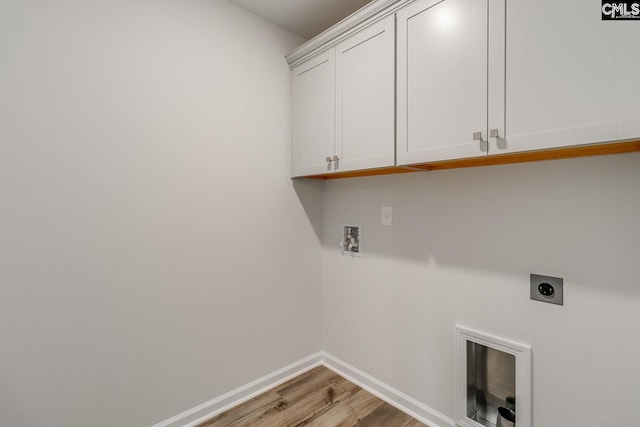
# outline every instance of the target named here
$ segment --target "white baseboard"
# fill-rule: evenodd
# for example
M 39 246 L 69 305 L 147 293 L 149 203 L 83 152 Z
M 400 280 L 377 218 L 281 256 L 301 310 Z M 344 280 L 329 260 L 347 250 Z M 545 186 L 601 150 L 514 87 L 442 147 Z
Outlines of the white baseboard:
M 393 406 L 429 426 L 430 427 L 455 427 L 454 420 L 407 395 L 366 373 L 327 353 L 322 352 L 321 355 L 322 364 L 344 378 L 359 386 Z
M 287 381 L 321 364 L 321 353 L 316 353 L 260 378 L 204 403 L 166 420 L 151 426 L 154 427 L 193 427 L 233 407 L 245 402 L 262 393 Z
M 431 427 L 454 427 L 454 420 L 384 383 L 368 374 L 325 352 L 320 352 L 296 362 L 256 380 L 157 424 L 151 427 L 193 427 L 230 409 L 317 366 L 322 365 L 402 411 Z

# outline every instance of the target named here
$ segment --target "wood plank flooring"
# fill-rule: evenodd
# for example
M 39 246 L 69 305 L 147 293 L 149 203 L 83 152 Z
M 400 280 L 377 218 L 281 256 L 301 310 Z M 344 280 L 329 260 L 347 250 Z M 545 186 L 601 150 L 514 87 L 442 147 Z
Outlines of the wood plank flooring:
M 320 366 L 305 373 L 201 424 L 197 427 L 296 427 L 300 426 L 311 427 L 427 427 L 427 426 L 383 401 L 324 367 Z

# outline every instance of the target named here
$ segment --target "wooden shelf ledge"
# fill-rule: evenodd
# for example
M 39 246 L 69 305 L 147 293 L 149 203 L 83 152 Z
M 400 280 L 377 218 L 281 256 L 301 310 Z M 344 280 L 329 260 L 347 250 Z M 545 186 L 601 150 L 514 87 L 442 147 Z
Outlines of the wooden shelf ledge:
M 318 179 L 336 179 L 394 174 L 430 170 L 438 170 L 473 167 L 550 160 L 607 155 L 628 153 L 640 151 L 640 140 L 594 144 L 562 148 L 507 154 L 424 163 L 415 165 L 341 172 L 308 176 L 303 178 Z

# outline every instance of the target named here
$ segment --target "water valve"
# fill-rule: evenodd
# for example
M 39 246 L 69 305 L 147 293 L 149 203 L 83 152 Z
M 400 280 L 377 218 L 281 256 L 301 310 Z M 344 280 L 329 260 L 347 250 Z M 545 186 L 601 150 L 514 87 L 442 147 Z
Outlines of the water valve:
M 361 246 L 362 226 L 355 224 L 345 224 L 342 228 L 342 239 L 339 243 L 343 254 L 358 255 L 361 253 Z

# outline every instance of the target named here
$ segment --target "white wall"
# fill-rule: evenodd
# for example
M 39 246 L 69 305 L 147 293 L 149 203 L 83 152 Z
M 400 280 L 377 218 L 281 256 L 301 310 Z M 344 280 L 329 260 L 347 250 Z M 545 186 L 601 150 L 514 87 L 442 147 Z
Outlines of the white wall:
M 628 425 L 640 394 L 639 343 L 635 326 L 640 324 L 640 158 L 639 154 L 314 183 L 288 180 L 289 72 L 283 56 L 302 40 L 222 0 L 147 1 L 13 0 L 0 2 L 0 397 L 0 426 L 138 426 L 151 425 L 322 349 L 375 376 L 449 416 L 453 416 L 453 325 L 458 323 L 533 345 L 535 424 L 542 427 Z M 528 300 L 528 274 L 532 272 L 565 277 L 565 306 L 559 307 Z M 337 248 L 340 224 L 349 221 L 364 223 L 364 257 L 341 257 Z M 394 226 L 379 226 L 379 208 L 384 205 L 394 206 Z
M 284 55 L 303 41 L 223 0 L 150 1 L 7 0 L 0 2 L 0 420 L 1 426 L 142 426 L 156 423 L 320 350 L 320 243 L 304 209 L 314 209 L 317 187 L 302 184 L 294 191 L 288 172 L 290 77 Z
M 631 425 L 637 417 L 637 405 L 640 394 L 640 342 L 637 338 L 640 315 L 640 154 L 624 155 L 332 181 L 326 184 L 324 198 L 323 279 L 323 349 L 445 414 L 453 418 L 454 327 L 457 323 L 533 346 L 534 390 L 534 425 L 541 427 L 591 427 Z M 529 273 L 559 276 L 565 279 L 565 306 L 555 306 L 529 300 Z M 341 257 L 338 247 L 341 223 L 352 221 L 363 224 L 363 258 Z M 394 226 L 380 226 L 380 206 L 392 206 Z

